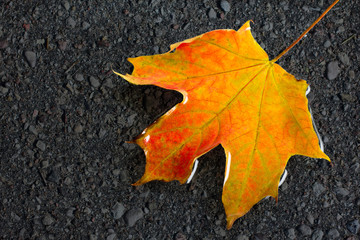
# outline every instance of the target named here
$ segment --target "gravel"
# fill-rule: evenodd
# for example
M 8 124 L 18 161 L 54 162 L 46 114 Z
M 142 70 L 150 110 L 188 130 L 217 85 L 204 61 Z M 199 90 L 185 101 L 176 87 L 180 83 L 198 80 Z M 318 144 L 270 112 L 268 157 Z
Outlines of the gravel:
M 323 231 L 318 229 L 314 231 L 311 237 L 312 240 L 322 240 L 324 235 Z
M 224 0 L 222 0 L 220 3 L 220 8 L 221 6 L 222 10 L 226 12 L 226 13 L 230 11 L 231 7 L 228 1 Z
M 129 227 L 133 227 L 137 221 L 141 219 L 144 215 L 143 211 L 139 208 L 134 208 L 136 209 L 132 209 L 126 212 L 125 216 L 125 220 L 127 224 Z
M 350 193 L 347 189 L 340 187 L 338 188 L 336 188 L 335 191 L 336 194 L 342 196 L 340 197 L 344 197 L 346 196 Z
M 84 126 L 80 124 L 76 124 L 74 128 L 74 132 L 77 133 L 81 133 L 82 132 L 84 127 L 82 127 Z
M 349 231 L 353 234 L 357 234 L 358 233 L 360 229 L 360 225 L 358 220 L 353 220 L 355 221 L 348 222 L 346 226 Z
M 46 149 L 46 145 L 43 141 L 39 140 L 38 142 L 37 140 L 36 147 L 38 148 L 42 151 L 45 151 Z
M 84 80 L 84 75 L 80 73 L 76 73 L 74 78 L 75 80 L 80 82 Z
M 68 27 L 73 28 L 76 26 L 76 22 L 72 17 L 68 17 L 70 18 L 67 18 L 66 23 Z
M 33 68 L 36 66 L 36 53 L 32 51 L 25 51 L 25 57 L 29 65 Z
M 245 235 L 241 235 L 243 234 L 239 235 L 236 237 L 236 240 L 249 240 L 249 237 Z
M 50 214 L 46 214 L 42 220 L 42 222 L 45 226 L 49 226 L 53 224 L 55 220 L 54 219 Z
M 340 235 L 340 234 L 337 229 L 330 229 L 327 234 L 327 238 L 332 240 L 333 239 L 337 239 Z
M 92 87 L 93 85 L 94 88 L 98 88 L 100 85 L 99 79 L 95 77 L 91 76 L 90 76 L 89 80 Z
M 160 116 L 182 100 L 181 94 L 153 86 L 142 86 L 130 84 L 113 73 L 112 69 L 123 74 L 131 73 L 133 69 L 127 58 L 168 52 L 170 44 L 216 29 L 239 29 L 244 22 L 251 20 L 252 33 L 272 59 L 290 44 L 327 7 L 328 1 L 294 1 L 286 0 L 271 4 L 267 1 L 194 0 L 182 1 L 150 0 L 126 1 L 53 1 L 4 1 L 0 15 L 0 210 L 0 239 L 173 239 L 177 236 L 186 239 L 302 239 L 346 239 L 359 237 L 360 179 L 359 151 L 360 123 L 359 106 L 360 40 L 357 34 L 360 28 L 356 0 L 342 1 L 297 45 L 277 62 L 298 79 L 305 79 L 310 86 L 312 96 L 309 102 L 317 128 L 325 143 L 325 151 L 332 160 L 331 164 L 322 159 L 313 159 L 297 155 L 290 158 L 286 167 L 289 174 L 279 191 L 278 203 L 272 200 L 258 202 L 245 216 L 235 222 L 231 231 L 226 230 L 226 219 L 221 199 L 225 165 L 224 149 L 220 146 L 199 158 L 199 168 L 190 184 L 180 185 L 177 181 L 169 182 L 154 181 L 141 186 L 130 185 L 141 178 L 145 168 L 145 156 L 140 147 L 129 143 Z M 303 235 L 300 226 L 306 224 L 312 231 L 311 235 Z
M 300 226 L 299 227 L 298 229 L 300 233 L 304 236 L 310 236 L 312 233 L 312 229 L 308 226 L 304 224 Z
M 327 67 L 327 77 L 329 80 L 333 80 L 336 79 L 339 74 L 341 70 L 338 64 L 339 64 L 338 61 L 333 61 L 329 63 Z
M 113 206 L 112 211 L 114 219 L 120 219 L 124 214 L 126 209 L 125 208 L 121 203 L 118 202 Z
M 210 19 L 214 19 L 217 18 L 217 15 L 214 9 L 212 8 L 210 8 L 209 12 L 208 10 L 208 15 Z
M 287 230 L 287 237 L 290 239 L 296 239 L 296 233 L 294 228 L 291 228 Z
M 314 186 L 313 184 L 313 192 L 316 197 L 318 197 L 326 190 L 322 184 L 318 182 L 315 182 Z
M 341 62 L 345 65 L 350 65 L 350 59 L 348 55 L 346 53 L 342 52 L 343 53 L 339 53 L 338 56 Z

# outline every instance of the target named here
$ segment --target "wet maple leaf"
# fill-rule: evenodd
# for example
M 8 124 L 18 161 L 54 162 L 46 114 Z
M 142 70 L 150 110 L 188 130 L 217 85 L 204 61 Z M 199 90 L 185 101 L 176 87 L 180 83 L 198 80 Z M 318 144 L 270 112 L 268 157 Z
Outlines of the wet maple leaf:
M 183 101 L 175 106 L 146 129 L 134 141 L 144 150 L 146 157 L 145 175 L 133 185 L 139 185 L 154 180 L 170 181 L 177 180 L 181 183 L 185 183 L 191 174 L 195 160 L 221 143 L 226 155 L 226 166 L 222 197 L 227 217 L 227 228 L 231 228 L 235 220 L 248 212 L 252 206 L 268 195 L 277 199 L 279 180 L 290 157 L 294 155 L 302 155 L 314 158 L 330 159 L 319 147 L 317 135 L 314 130 L 305 94 L 308 84 L 303 80 L 298 80 L 274 62 L 279 58 L 270 61 L 266 53 L 253 38 L 250 29 L 250 22 L 246 22 L 239 30 L 216 30 L 172 45 L 168 53 L 151 56 L 145 56 L 128 59 L 135 66 L 132 75 L 117 74 L 133 84 L 149 84 L 178 91 L 183 94 Z

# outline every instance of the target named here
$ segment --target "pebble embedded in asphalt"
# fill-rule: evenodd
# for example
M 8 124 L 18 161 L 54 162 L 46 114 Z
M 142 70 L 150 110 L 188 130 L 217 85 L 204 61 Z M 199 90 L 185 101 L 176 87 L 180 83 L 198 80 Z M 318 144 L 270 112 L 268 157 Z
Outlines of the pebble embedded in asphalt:
M 312 235 L 312 238 L 310 239 L 315 240 L 322 240 L 322 239 L 324 235 L 323 231 L 318 229 L 314 231 Z
M 36 53 L 32 51 L 26 51 L 25 53 L 25 57 L 29 65 L 33 68 L 35 67 L 36 63 Z
M 46 214 L 42 220 L 42 223 L 46 226 L 52 225 L 53 224 L 55 220 L 50 214 Z
M 352 234 L 356 234 L 358 233 L 360 229 L 360 225 L 358 220 L 353 220 L 355 221 L 348 222 L 346 226 L 347 226 L 347 228 Z
M 313 184 L 313 191 L 316 197 L 318 197 L 326 190 L 322 184 L 318 182 L 315 182 L 314 186 Z
M 211 8 L 208 13 L 209 18 L 211 19 L 215 19 L 217 16 L 217 15 L 214 9 L 212 8 Z
M 332 239 L 330 240 L 337 239 L 340 235 L 340 234 L 337 229 L 334 228 L 330 230 L 329 231 L 327 235 L 328 239 Z
M 303 236 L 310 236 L 312 233 L 312 229 L 308 226 L 304 224 L 302 224 L 298 229 L 301 233 Z
M 229 12 L 231 7 L 228 1 L 224 0 L 222 0 L 220 4 L 221 7 L 223 11 L 227 13 L 228 12 Z
M 76 124 L 74 128 L 74 132 L 77 133 L 81 133 L 83 130 L 83 126 L 80 124 Z
M 327 67 L 327 77 L 329 80 L 333 80 L 339 75 L 340 71 L 340 69 L 338 65 L 339 63 L 337 61 L 333 61 L 329 63 Z
M 36 147 L 40 149 L 41 151 L 45 151 L 46 147 L 46 145 L 43 141 L 39 140 L 38 140 L 36 144 Z
M 125 216 L 125 220 L 128 226 L 132 227 L 133 226 L 134 226 L 137 221 L 141 219 L 144 215 L 143 211 L 139 208 L 134 208 L 136 209 L 132 209 L 126 212 Z
M 114 219 L 119 219 L 123 216 L 125 212 L 125 208 L 122 203 L 116 202 L 117 203 L 113 206 L 112 211 Z
M 98 78 L 91 76 L 90 75 L 89 81 L 90 79 L 91 86 L 95 87 L 93 88 L 98 88 L 100 86 L 100 82 L 99 82 Z

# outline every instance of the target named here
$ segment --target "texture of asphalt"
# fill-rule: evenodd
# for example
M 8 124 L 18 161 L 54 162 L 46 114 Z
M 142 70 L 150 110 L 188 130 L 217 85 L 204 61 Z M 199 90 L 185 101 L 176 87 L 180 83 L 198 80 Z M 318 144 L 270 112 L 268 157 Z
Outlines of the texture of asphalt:
M 167 52 L 170 44 L 216 29 L 226 28 L 237 29 L 249 19 L 253 19 L 252 34 L 272 59 L 302 33 L 332 2 L 325 0 L 284 1 L 236 0 L 112 0 L 102 1 L 98 0 L 36 1 L 2 0 L 0 7 L 0 232 L 1 239 L 257 239 L 359 239 L 360 203 L 359 153 L 360 121 L 359 47 L 360 5 L 358 0 L 343 0 L 292 50 L 277 63 L 300 79 L 306 79 L 313 91 L 309 97 L 314 119 L 325 144 L 325 151 L 332 161 L 332 166 L 325 160 L 296 156 L 290 159 L 287 168 L 289 176 L 279 190 L 279 203 L 271 199 L 261 201 L 247 214 L 236 222 L 231 230 L 226 230 L 225 214 L 221 200 L 225 163 L 225 156 L 220 146 L 200 158 L 198 170 L 190 184 L 153 182 L 137 187 L 130 185 L 142 176 L 145 166 L 145 157 L 140 147 L 124 142 L 135 137 L 157 118 L 181 100 L 181 94 L 152 86 L 133 86 L 112 73 L 112 68 L 123 73 L 131 73 L 131 66 L 125 58 Z

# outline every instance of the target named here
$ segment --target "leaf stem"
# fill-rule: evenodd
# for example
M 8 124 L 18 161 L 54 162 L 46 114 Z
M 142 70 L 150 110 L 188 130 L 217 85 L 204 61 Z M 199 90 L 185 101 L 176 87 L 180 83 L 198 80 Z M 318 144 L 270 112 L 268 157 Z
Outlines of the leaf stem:
M 318 18 L 313 22 L 311 26 L 306 29 L 293 43 L 282 52 L 275 58 L 272 60 L 270 61 L 274 63 L 277 61 L 284 55 L 294 46 L 312 29 L 332 8 L 339 2 L 339 0 L 335 0 Z

